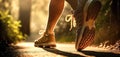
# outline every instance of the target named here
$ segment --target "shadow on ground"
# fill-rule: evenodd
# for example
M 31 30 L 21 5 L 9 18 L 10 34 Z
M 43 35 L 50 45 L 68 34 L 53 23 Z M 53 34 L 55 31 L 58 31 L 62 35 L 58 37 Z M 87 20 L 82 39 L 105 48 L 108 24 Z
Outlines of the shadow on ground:
M 120 54 L 116 54 L 112 53 L 108 52 L 110 53 L 106 52 L 101 52 L 89 51 L 79 51 L 79 52 L 84 54 L 88 56 L 99 57 L 120 57 Z M 85 57 L 85 56 L 78 54 L 71 53 L 63 51 L 56 49 L 44 48 L 43 49 L 45 50 L 49 52 L 50 52 L 61 55 L 68 57 Z
M 20 51 L 19 53 L 16 49 L 20 48 L 21 47 L 9 46 L 7 47 L 0 47 L 0 57 L 20 57 Z
M 116 54 L 109 52 L 101 52 L 89 51 L 79 51 L 87 55 L 98 57 L 120 57 L 120 54 Z
M 101 57 L 120 57 L 120 54 L 116 54 L 108 52 L 102 52 L 88 51 L 87 50 L 79 51 L 80 52 L 75 51 L 71 52 L 59 50 L 57 49 L 44 48 L 42 49 L 51 53 L 58 54 L 56 55 L 61 55 L 67 57 L 86 57 L 80 54 L 79 53 L 82 53 L 88 56 Z M 16 49 L 26 49 L 26 48 L 18 46 L 12 46 L 8 47 L 4 47 L 0 48 L 0 57 L 25 57 L 23 56 L 25 55 L 21 55 L 24 54 L 20 52 Z M 31 52 L 29 55 L 30 56 L 25 56 L 26 57 L 37 57 L 35 56 L 31 56 Z M 41 50 L 41 48 L 39 49 L 38 47 L 38 50 Z M 76 53 L 73 52 L 77 52 L 78 53 Z M 39 55 L 39 54 L 40 53 L 36 54 Z M 34 54 L 33 52 L 32 54 Z M 33 48 L 34 48 L 34 47 L 33 46 Z M 47 54 L 47 53 L 46 52 L 46 54 Z
M 54 54 L 62 55 L 68 57 L 84 57 L 78 54 L 71 53 L 63 51 L 56 49 L 44 48 L 43 49 L 49 52 L 56 53 Z

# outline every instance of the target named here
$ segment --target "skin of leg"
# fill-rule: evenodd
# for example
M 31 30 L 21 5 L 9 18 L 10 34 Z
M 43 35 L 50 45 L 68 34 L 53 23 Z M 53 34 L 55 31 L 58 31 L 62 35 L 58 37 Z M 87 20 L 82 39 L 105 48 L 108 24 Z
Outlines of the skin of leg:
M 44 33 L 44 35 L 36 40 L 35 39 L 35 43 L 34 46 L 37 47 L 56 47 L 56 43 L 54 33 L 55 24 L 56 26 L 58 19 L 59 21 L 59 17 L 60 17 L 62 12 L 64 8 L 64 0 L 51 0 L 49 6 L 49 15 L 48 20 L 47 27 Z
M 54 33 L 54 29 L 56 24 L 57 24 L 57 21 L 59 20 L 59 16 L 60 17 L 64 7 L 64 0 L 51 0 L 49 7 L 49 15 L 48 20 L 47 27 L 45 32 L 48 33 Z
M 64 8 L 64 4 L 65 0 L 52 0 L 50 1 L 49 10 L 49 15 L 48 20 L 47 27 L 45 32 L 51 34 L 55 33 L 54 32 L 55 25 L 57 24 L 57 20 L 58 21 L 61 14 Z M 73 9 L 74 11 L 77 7 L 77 0 L 72 1 L 74 0 L 66 0 L 71 6 Z

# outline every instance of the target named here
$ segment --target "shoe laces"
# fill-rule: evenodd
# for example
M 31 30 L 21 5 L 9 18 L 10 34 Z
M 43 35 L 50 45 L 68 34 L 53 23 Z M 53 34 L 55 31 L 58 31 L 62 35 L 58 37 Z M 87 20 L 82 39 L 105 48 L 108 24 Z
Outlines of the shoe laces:
M 66 22 L 70 22 L 70 29 L 69 30 L 71 31 L 73 27 L 76 27 L 76 23 L 73 13 L 71 14 L 66 15 L 65 20 Z

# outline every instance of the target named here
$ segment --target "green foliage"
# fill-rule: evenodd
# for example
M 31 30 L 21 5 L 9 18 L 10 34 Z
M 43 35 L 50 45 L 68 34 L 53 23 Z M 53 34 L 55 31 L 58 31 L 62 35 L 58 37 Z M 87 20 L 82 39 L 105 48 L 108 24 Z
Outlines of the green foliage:
M 113 44 L 118 40 L 120 39 L 119 35 L 120 35 L 119 31 L 120 33 L 120 28 L 119 30 L 120 26 L 119 25 L 118 26 L 119 22 L 116 18 L 112 18 L 117 16 L 114 16 L 112 12 L 112 8 L 111 7 L 114 0 L 101 0 L 102 6 L 100 13 L 97 19 L 96 26 L 97 30 L 96 28 L 96 34 L 95 38 L 96 38 L 94 42 L 94 44 L 98 44 L 97 45 L 106 41 L 108 41 L 108 44 Z
M 100 13 L 97 18 L 96 22 L 96 26 L 97 30 L 98 30 L 104 26 L 104 25 L 108 25 L 110 22 L 110 16 L 107 16 L 111 13 L 110 12 L 111 7 L 110 9 L 111 4 L 111 0 L 103 0 L 102 2 L 101 0 L 102 6 Z
M 16 20 L 10 15 L 8 15 L 8 11 L 4 12 L 0 11 L 0 45 L 2 43 L 9 44 L 16 43 L 23 40 L 24 38 L 25 40 L 25 35 L 24 37 L 22 33 L 21 33 L 19 28 L 21 27 L 20 23 L 21 22 Z
M 94 44 L 98 45 L 103 42 L 106 41 L 108 41 L 109 40 L 111 36 L 109 34 L 112 33 L 109 31 L 111 31 L 110 28 L 110 24 L 111 22 L 110 17 L 110 13 L 111 7 L 110 9 L 111 4 L 111 0 L 101 0 L 102 6 L 102 7 L 96 21 L 96 34 L 95 38 L 96 38 L 94 42 Z M 108 34 L 109 36 L 108 38 Z

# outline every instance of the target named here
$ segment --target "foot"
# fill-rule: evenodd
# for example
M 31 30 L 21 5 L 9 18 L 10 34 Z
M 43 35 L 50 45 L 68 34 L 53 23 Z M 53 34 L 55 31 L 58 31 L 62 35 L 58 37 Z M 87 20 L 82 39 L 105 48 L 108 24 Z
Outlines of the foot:
M 88 46 L 93 42 L 95 34 L 95 22 L 96 16 L 97 16 L 99 11 L 101 7 L 101 5 L 99 1 L 92 1 L 89 5 L 87 9 L 86 6 L 83 10 L 79 10 L 79 9 L 76 11 L 74 15 L 76 19 L 77 31 L 77 35 L 76 42 L 75 46 L 78 51 L 80 51 Z
M 50 34 L 46 33 L 44 33 L 44 35 L 38 39 L 36 41 L 35 39 L 34 45 L 35 47 L 48 48 L 52 48 L 56 47 L 56 43 L 54 33 Z

